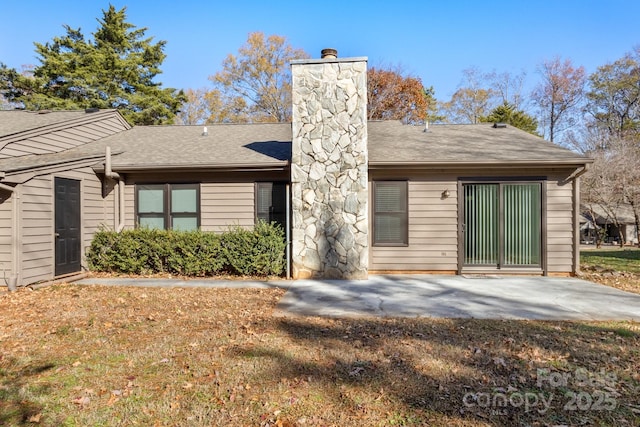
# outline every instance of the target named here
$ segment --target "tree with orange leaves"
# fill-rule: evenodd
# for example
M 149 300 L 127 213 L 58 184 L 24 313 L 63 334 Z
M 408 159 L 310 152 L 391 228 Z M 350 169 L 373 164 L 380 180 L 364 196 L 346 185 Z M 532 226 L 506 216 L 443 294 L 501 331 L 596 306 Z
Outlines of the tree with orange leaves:
M 276 122 L 285 122 L 291 120 L 291 90 L 289 62 L 294 59 L 308 58 L 308 54 L 302 50 L 291 47 L 284 36 L 272 35 L 267 37 L 261 32 L 254 32 L 249 34 L 247 43 L 240 48 L 237 55 L 229 54 L 223 62 L 221 71 L 209 77 L 218 91 L 216 96 L 220 96 L 222 105 L 241 107 L 241 113 L 234 108 L 235 113 L 230 117 L 224 115 L 213 121 Z
M 433 96 L 433 88 L 425 89 L 420 78 L 408 76 L 403 76 L 400 70 L 385 69 L 372 67 L 367 72 L 368 86 L 368 120 L 400 120 L 406 124 L 423 123 L 435 109 L 435 100 Z

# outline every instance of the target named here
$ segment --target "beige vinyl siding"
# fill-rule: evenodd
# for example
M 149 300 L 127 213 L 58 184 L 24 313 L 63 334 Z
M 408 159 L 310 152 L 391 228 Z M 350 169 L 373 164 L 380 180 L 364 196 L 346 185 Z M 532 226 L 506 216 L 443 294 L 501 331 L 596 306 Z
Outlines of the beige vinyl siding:
M 21 283 L 28 284 L 43 280 L 48 280 L 54 277 L 54 193 L 53 182 L 54 176 L 72 179 L 81 180 L 81 223 L 82 243 L 81 252 L 83 256 L 90 244 L 94 234 L 101 226 L 114 229 L 114 192 L 109 193 L 106 198 L 102 199 L 102 186 L 101 182 L 90 167 L 86 167 L 53 175 L 49 174 L 32 179 L 21 186 L 21 229 L 22 233 L 21 244 Z
M 549 273 L 573 273 L 574 244 L 573 219 L 573 181 L 564 182 L 573 170 L 527 170 L 495 172 L 479 171 L 458 171 L 444 172 L 440 175 L 418 171 L 396 172 L 372 170 L 370 174 L 370 180 L 397 179 L 407 179 L 409 186 L 409 246 L 370 246 L 370 271 L 441 271 L 452 272 L 458 269 L 458 204 L 457 183 L 459 178 L 476 177 L 489 177 L 498 179 L 510 177 L 547 177 L 546 186 L 546 226 L 547 230 L 546 247 L 547 268 Z M 449 190 L 449 197 L 442 199 L 443 190 Z
M 52 278 L 54 274 L 54 248 L 53 235 L 54 231 L 53 218 L 54 213 L 53 200 L 53 189 L 50 175 L 34 178 L 21 186 L 21 213 L 20 220 L 22 236 L 21 241 L 21 256 L 20 277 L 23 284 L 27 284 Z
M 131 229 L 135 228 L 136 223 L 135 212 L 135 184 L 127 182 L 127 185 L 125 185 L 125 198 L 124 202 L 125 210 L 125 229 Z M 118 191 L 117 186 L 113 191 Z
M 444 180 L 438 177 L 411 177 L 408 182 L 409 202 L 408 210 L 409 246 L 370 246 L 370 271 L 455 271 L 457 267 L 457 187 L 455 179 L 448 178 Z M 440 198 L 445 189 L 449 190 L 450 196 L 445 199 Z
M 121 131 L 125 130 L 125 125 L 115 116 L 91 123 L 82 124 L 70 128 L 33 136 L 11 142 L 4 146 L 0 151 L 0 158 L 4 158 L 32 154 L 43 154 L 59 152 L 109 136 Z
M 549 273 L 571 273 L 573 269 L 573 257 L 574 223 L 572 203 L 573 197 L 572 193 L 574 182 L 572 181 L 566 183 L 562 182 L 567 175 L 556 175 L 550 176 L 547 185 L 547 267 Z
M 13 274 L 12 267 L 12 250 L 13 234 L 12 225 L 13 211 L 14 195 L 15 194 L 0 190 L 0 272 L 4 274 L 8 277 Z
M 230 226 L 252 227 L 255 222 L 255 210 L 254 206 L 255 190 L 255 186 L 253 182 L 247 182 L 243 183 L 201 183 L 201 229 L 207 231 L 224 231 Z
M 254 199 L 254 182 L 236 183 L 220 183 L 202 182 L 200 186 L 200 203 L 201 217 L 200 222 L 202 230 L 220 232 L 224 231 L 230 226 L 252 227 L 255 222 Z M 126 219 L 125 226 L 130 229 L 135 227 L 135 184 L 127 184 L 125 191 Z
M 103 199 L 102 194 L 102 183 L 90 167 L 87 167 L 55 175 L 60 177 L 79 180 L 81 181 L 81 199 L 82 245 L 82 252 L 83 256 L 90 245 L 94 235 L 100 228 L 104 228 L 113 230 L 116 226 L 115 221 L 114 203 L 117 196 L 117 187 L 113 188 Z

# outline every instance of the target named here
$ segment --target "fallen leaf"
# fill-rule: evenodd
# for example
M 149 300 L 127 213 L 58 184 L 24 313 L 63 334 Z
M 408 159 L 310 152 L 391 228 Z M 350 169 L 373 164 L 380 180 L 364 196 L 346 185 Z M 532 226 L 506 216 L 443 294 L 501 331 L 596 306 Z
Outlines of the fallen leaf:
M 117 402 L 121 399 L 116 395 L 112 394 L 109 399 L 107 403 L 107 406 L 111 406 Z
M 90 398 L 86 396 L 81 396 L 83 397 L 78 397 L 72 400 L 72 404 L 73 403 L 82 407 L 83 407 L 89 404 L 90 402 Z
M 40 423 L 41 417 L 42 417 L 42 413 L 38 413 L 38 414 L 33 415 L 28 418 L 28 422 L 33 423 Z

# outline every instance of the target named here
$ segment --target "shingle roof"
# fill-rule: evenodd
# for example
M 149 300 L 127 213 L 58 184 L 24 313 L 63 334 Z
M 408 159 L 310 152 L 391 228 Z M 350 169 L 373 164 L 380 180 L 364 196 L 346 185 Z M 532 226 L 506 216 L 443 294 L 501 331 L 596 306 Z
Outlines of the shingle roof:
M 227 167 L 239 165 L 262 167 L 273 166 L 286 166 L 291 156 L 291 124 L 285 124 L 219 124 L 207 126 L 207 135 L 203 135 L 204 126 L 155 126 L 137 127 L 106 138 L 84 149 L 89 150 L 100 149 L 104 152 L 104 147 L 111 146 L 113 152 L 122 152 L 114 157 L 112 161 L 113 167 L 121 170 L 146 168 Z
M 49 162 L 64 162 L 104 154 L 107 146 L 111 147 L 113 168 L 120 170 L 206 168 L 223 167 L 228 168 L 239 167 L 286 167 L 291 156 L 291 124 L 261 124 L 253 125 L 219 124 L 207 126 L 209 135 L 203 136 L 203 126 L 138 126 L 91 143 L 56 154 L 14 158 L 12 162 L 0 159 L 0 170 L 9 171 L 41 166 Z
M 368 124 L 369 161 L 371 165 L 452 164 L 489 163 L 493 164 L 552 163 L 585 163 L 588 159 L 573 152 L 511 126 L 494 128 L 492 124 L 487 123 L 472 125 L 447 125 L 439 124 L 430 126 L 426 133 L 424 127 L 404 125 L 396 121 L 373 121 Z
M 207 125 L 208 135 L 203 136 L 203 126 L 140 126 L 61 153 L 0 160 L 0 171 L 9 171 L 45 165 L 49 162 L 56 163 L 100 156 L 109 145 L 113 152 L 112 165 L 115 171 L 155 169 L 217 168 L 284 168 L 291 159 L 291 123 L 274 124 L 225 124 Z M 426 133 L 422 126 L 408 126 L 395 121 L 372 121 L 368 126 L 369 163 L 371 167 L 387 167 L 485 164 L 489 165 L 558 164 L 578 165 L 588 163 L 589 159 L 513 127 L 495 128 L 490 124 L 466 125 L 432 125 Z
M 0 112 L 0 137 L 2 137 L 59 123 L 85 116 L 87 114 L 84 110 L 64 111 L 42 111 L 38 112 L 19 110 L 5 110 Z
M 591 220 L 590 210 L 594 213 L 596 222 L 599 224 L 612 224 L 613 222 L 611 216 L 600 205 L 594 204 L 589 205 L 585 204 L 581 204 L 580 207 L 581 216 L 586 220 Z M 613 210 L 619 223 L 624 224 L 635 224 L 635 219 L 632 207 L 626 203 L 621 205 L 617 206 Z

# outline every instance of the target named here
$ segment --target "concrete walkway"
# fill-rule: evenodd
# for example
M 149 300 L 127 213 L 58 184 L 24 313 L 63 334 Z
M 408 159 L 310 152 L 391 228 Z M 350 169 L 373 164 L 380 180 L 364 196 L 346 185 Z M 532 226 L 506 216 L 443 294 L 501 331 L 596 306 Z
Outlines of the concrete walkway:
M 279 303 L 277 314 L 284 316 L 290 315 L 344 317 L 362 317 L 366 316 L 513 319 L 572 320 L 631 320 L 640 321 L 640 295 L 621 291 L 613 288 L 574 278 L 497 276 L 378 275 L 373 275 L 366 281 L 325 280 L 269 281 L 182 280 L 166 279 L 84 279 L 74 283 L 86 285 L 91 284 L 129 286 L 175 287 L 246 287 L 261 288 L 278 287 L 288 289 Z

